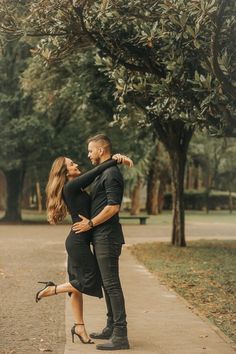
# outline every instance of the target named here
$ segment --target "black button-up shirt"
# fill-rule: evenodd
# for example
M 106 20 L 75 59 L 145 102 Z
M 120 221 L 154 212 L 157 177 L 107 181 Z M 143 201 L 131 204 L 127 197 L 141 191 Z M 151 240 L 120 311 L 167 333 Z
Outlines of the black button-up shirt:
M 91 198 L 91 219 L 97 215 L 108 205 L 121 205 L 122 200 L 123 196 L 124 186 L 123 177 L 118 167 L 116 166 L 112 166 L 104 171 L 103 173 L 96 178 L 92 185 Z M 94 236 L 104 234 L 110 234 L 109 238 L 112 238 L 114 241 L 124 243 L 123 234 L 119 222 L 119 214 L 117 213 L 108 220 L 102 224 L 95 227 L 93 231 Z

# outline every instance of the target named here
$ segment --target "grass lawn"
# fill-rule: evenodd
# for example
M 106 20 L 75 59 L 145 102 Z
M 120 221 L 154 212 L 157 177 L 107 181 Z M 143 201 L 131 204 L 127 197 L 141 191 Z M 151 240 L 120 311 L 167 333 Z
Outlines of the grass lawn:
M 236 342 L 236 241 L 209 241 L 199 240 L 201 241 L 188 242 L 188 247 L 184 248 L 178 248 L 166 243 L 159 243 L 139 244 L 130 247 L 131 251 L 137 258 L 142 263 L 152 272 L 156 273 L 161 281 L 169 287 L 171 287 L 223 331 L 228 336 Z
M 236 224 L 236 212 L 231 214 L 227 211 L 220 210 L 218 211 L 210 211 L 208 215 L 203 211 L 188 211 L 188 209 L 185 213 L 185 217 L 187 224 L 188 222 L 215 223 L 232 223 Z M 36 210 L 22 210 L 22 214 L 23 222 L 30 223 L 47 223 L 45 210 L 40 213 Z M 163 213 L 155 216 L 150 216 L 148 220 L 147 219 L 147 224 L 153 225 L 168 224 L 172 223 L 172 211 L 164 211 Z M 122 224 L 136 224 L 139 222 L 136 220 L 122 220 Z M 70 216 L 67 216 L 65 223 L 70 223 Z M 125 215 L 129 216 L 130 214 L 127 212 L 121 212 L 120 215 Z M 0 218 L 3 217 L 4 213 L 3 211 L 0 211 Z M 143 211 L 140 215 L 147 215 Z
M 229 211 L 223 210 L 215 211 L 211 211 L 207 214 L 205 211 L 186 210 L 185 213 L 185 219 L 186 223 L 196 222 L 207 223 L 232 223 L 236 224 L 236 213 L 234 210 L 234 213 L 230 214 Z M 164 211 L 158 215 L 152 216 L 147 220 L 147 224 L 171 224 L 172 222 L 172 212 L 168 211 Z M 137 221 L 133 222 L 132 220 L 130 221 L 125 221 L 125 223 L 137 223 Z M 129 213 L 121 213 L 121 215 L 129 215 Z M 141 216 L 143 214 L 146 215 L 146 213 L 140 213 Z
M 36 210 L 29 210 L 23 209 L 22 212 L 22 223 L 37 224 L 48 224 L 46 216 L 46 211 L 39 212 Z M 71 220 L 69 215 L 67 215 L 66 219 L 62 222 L 65 224 L 71 223 Z M 0 218 L 4 216 L 4 212 L 1 211 L 0 214 Z
M 215 224 L 220 223 L 232 223 L 236 225 L 236 211 L 230 214 L 227 210 L 210 211 L 208 214 L 204 211 L 186 210 L 185 213 L 185 219 L 186 223 L 211 223 Z M 149 218 L 146 223 L 152 225 L 168 224 L 172 224 L 172 211 L 165 210 L 161 214 L 149 216 Z M 122 224 L 136 224 L 139 222 L 136 220 L 122 220 Z M 128 216 L 131 215 L 127 212 L 121 212 L 120 215 Z M 144 212 L 141 212 L 140 215 L 148 215 Z

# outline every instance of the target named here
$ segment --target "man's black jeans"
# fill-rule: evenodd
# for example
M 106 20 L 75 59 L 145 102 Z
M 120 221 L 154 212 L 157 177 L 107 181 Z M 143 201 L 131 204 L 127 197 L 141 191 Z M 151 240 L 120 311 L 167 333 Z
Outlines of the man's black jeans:
M 106 303 L 108 312 L 107 315 L 107 325 L 114 328 L 114 333 L 119 336 L 127 336 L 127 325 L 126 318 L 125 305 L 123 293 L 119 277 L 119 257 L 121 253 L 122 245 L 120 244 L 114 243 L 110 240 L 103 238 L 98 237 L 94 239 L 94 249 L 100 271 L 105 294 Z

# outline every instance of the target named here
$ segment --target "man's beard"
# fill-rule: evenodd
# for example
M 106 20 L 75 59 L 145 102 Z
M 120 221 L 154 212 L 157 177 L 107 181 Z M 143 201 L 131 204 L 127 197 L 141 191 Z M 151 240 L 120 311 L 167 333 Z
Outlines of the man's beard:
M 96 165 L 95 166 L 100 164 L 101 162 L 100 158 L 98 157 L 96 158 L 94 158 L 92 162 L 92 165 Z

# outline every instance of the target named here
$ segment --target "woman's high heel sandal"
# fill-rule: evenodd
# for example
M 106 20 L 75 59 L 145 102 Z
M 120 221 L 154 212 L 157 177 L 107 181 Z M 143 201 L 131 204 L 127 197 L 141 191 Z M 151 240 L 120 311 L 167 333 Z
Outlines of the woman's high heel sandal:
M 57 296 L 57 290 L 56 292 L 57 287 L 58 286 L 54 283 L 50 281 L 48 282 L 39 282 L 37 283 L 45 284 L 45 287 L 37 292 L 36 295 L 36 299 L 35 297 L 36 304 L 41 298 L 39 296 L 40 292 L 41 292 L 45 289 L 50 286 L 55 286 L 55 293 Z
M 75 323 L 73 327 L 71 329 L 72 341 L 74 344 L 74 335 L 77 335 L 80 340 L 83 344 L 94 344 L 94 343 L 89 337 L 88 341 L 85 341 L 82 336 L 77 333 L 76 333 L 75 329 L 77 325 L 83 325 L 84 327 L 84 324 Z

